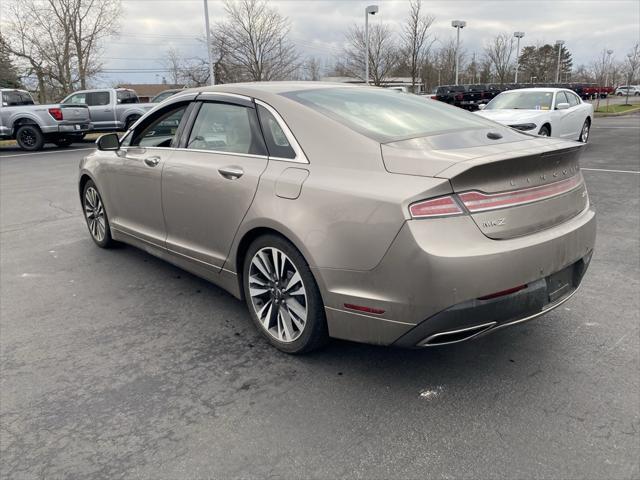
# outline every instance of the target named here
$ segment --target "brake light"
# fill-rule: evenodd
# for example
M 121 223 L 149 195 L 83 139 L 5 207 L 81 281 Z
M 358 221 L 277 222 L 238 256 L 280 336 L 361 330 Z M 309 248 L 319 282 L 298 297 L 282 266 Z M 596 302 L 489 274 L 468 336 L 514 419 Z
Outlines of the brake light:
M 465 206 L 472 213 L 521 205 L 539 201 L 566 193 L 572 190 L 582 184 L 582 175 L 575 175 L 574 177 L 547 185 L 500 193 L 492 194 L 487 194 L 477 191 L 466 192 L 458 195 Z
M 460 215 L 464 213 L 452 196 L 445 196 L 422 201 L 410 205 L 409 210 L 412 218 L 424 218 L 444 216 Z
M 62 121 L 63 119 L 63 114 L 62 109 L 58 108 L 49 108 L 48 111 L 51 116 L 56 120 L 58 121 Z

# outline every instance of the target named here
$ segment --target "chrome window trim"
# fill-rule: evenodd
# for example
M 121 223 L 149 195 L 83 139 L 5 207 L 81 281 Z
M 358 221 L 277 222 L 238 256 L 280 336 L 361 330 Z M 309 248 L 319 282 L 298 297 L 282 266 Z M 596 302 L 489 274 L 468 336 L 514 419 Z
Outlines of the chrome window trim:
M 274 117 L 285 134 L 290 145 L 294 151 L 295 157 L 292 159 L 277 157 L 269 157 L 270 160 L 286 161 L 287 162 L 308 164 L 310 163 L 295 137 L 280 114 L 271 106 L 261 100 L 255 99 L 255 103 L 267 109 Z
M 184 148 L 177 148 L 177 150 L 188 152 L 193 152 L 208 153 L 224 155 L 238 156 L 242 157 L 255 158 L 269 160 L 270 158 L 265 155 L 260 155 L 245 153 L 230 152 L 215 150 L 198 149 Z
M 224 92 L 220 92 L 204 91 L 205 92 L 200 92 L 200 94 L 195 98 L 196 102 L 202 96 L 210 96 L 208 95 L 217 96 L 223 96 L 241 99 L 245 101 L 251 102 L 252 101 L 251 97 L 238 94 Z

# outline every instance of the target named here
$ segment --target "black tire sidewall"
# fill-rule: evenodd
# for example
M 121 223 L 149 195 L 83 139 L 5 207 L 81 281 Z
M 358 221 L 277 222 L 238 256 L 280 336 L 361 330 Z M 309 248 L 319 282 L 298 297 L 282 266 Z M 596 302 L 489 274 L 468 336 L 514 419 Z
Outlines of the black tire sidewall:
M 20 148 L 27 151 L 36 151 L 42 149 L 44 142 L 44 136 L 38 127 L 35 125 L 21 125 L 16 132 L 16 140 Z M 24 145 L 21 140 L 21 134 L 26 130 L 31 130 L 32 135 L 34 135 L 36 139 L 36 143 L 32 146 Z
M 584 124 L 583 122 L 583 127 L 581 130 L 579 138 L 579 141 L 583 143 L 587 143 L 589 138 L 589 135 L 587 135 L 587 139 L 586 142 L 583 138 L 584 126 L 586 124 L 589 131 L 590 129 L 590 122 L 587 120 L 585 120 Z
M 542 127 L 541 127 L 538 134 L 540 136 L 544 136 L 540 134 L 543 130 L 547 132 L 546 137 L 550 137 L 550 133 L 549 129 L 546 125 Z
M 260 333 L 276 348 L 286 353 L 293 354 L 300 354 L 309 352 L 323 346 L 328 340 L 327 326 L 323 302 L 315 279 L 304 257 L 295 246 L 279 235 L 268 234 L 259 237 L 251 244 L 246 253 L 243 263 L 243 289 L 246 303 L 253 321 Z M 258 251 L 266 247 L 274 247 L 285 253 L 294 264 L 303 280 L 307 296 L 307 317 L 304 329 L 299 338 L 290 343 L 280 342 L 269 334 L 260 323 L 250 297 L 248 276 L 251 260 Z
M 92 180 L 88 180 L 85 184 L 83 188 L 81 201 L 83 214 L 91 239 L 101 248 L 107 248 L 111 247 L 114 243 L 111 236 L 110 227 L 108 216 L 105 204 L 100 192 L 95 184 Z M 105 226 L 105 236 L 102 241 L 98 241 L 93 235 L 90 230 L 87 218 L 86 217 L 85 210 L 86 192 L 90 186 L 94 188 L 98 194 L 104 210 Z

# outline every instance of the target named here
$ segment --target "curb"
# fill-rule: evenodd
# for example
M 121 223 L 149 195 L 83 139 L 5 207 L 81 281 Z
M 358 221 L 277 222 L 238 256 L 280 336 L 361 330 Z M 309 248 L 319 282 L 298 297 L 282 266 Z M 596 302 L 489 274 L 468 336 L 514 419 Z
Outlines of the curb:
M 610 112 L 612 113 L 604 112 L 594 112 L 594 116 L 597 117 L 614 117 L 623 116 L 639 112 L 640 110 L 640 106 L 633 108 L 623 112 Z

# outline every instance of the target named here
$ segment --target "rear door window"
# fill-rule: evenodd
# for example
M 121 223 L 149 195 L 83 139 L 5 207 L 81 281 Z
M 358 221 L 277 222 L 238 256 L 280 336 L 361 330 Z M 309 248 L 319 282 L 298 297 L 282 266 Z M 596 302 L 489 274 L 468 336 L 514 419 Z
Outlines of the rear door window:
M 86 93 L 77 93 L 68 98 L 66 102 L 64 103 L 75 104 L 87 104 L 87 102 Z
M 237 154 L 266 155 L 267 151 L 259 127 L 255 109 L 239 105 L 223 103 L 207 102 L 202 104 L 192 128 L 187 145 L 188 149 L 213 151 Z
M 3 106 L 11 106 L 30 105 L 34 104 L 32 97 L 26 92 L 16 91 L 6 91 L 2 93 L 2 102 Z
M 565 92 L 565 94 L 571 107 L 573 107 L 579 105 L 580 101 L 578 97 L 574 94 L 569 92 Z
M 110 101 L 109 96 L 109 92 L 105 91 L 98 92 L 90 92 L 86 93 L 86 101 L 87 105 L 92 106 L 100 106 L 109 105 Z

